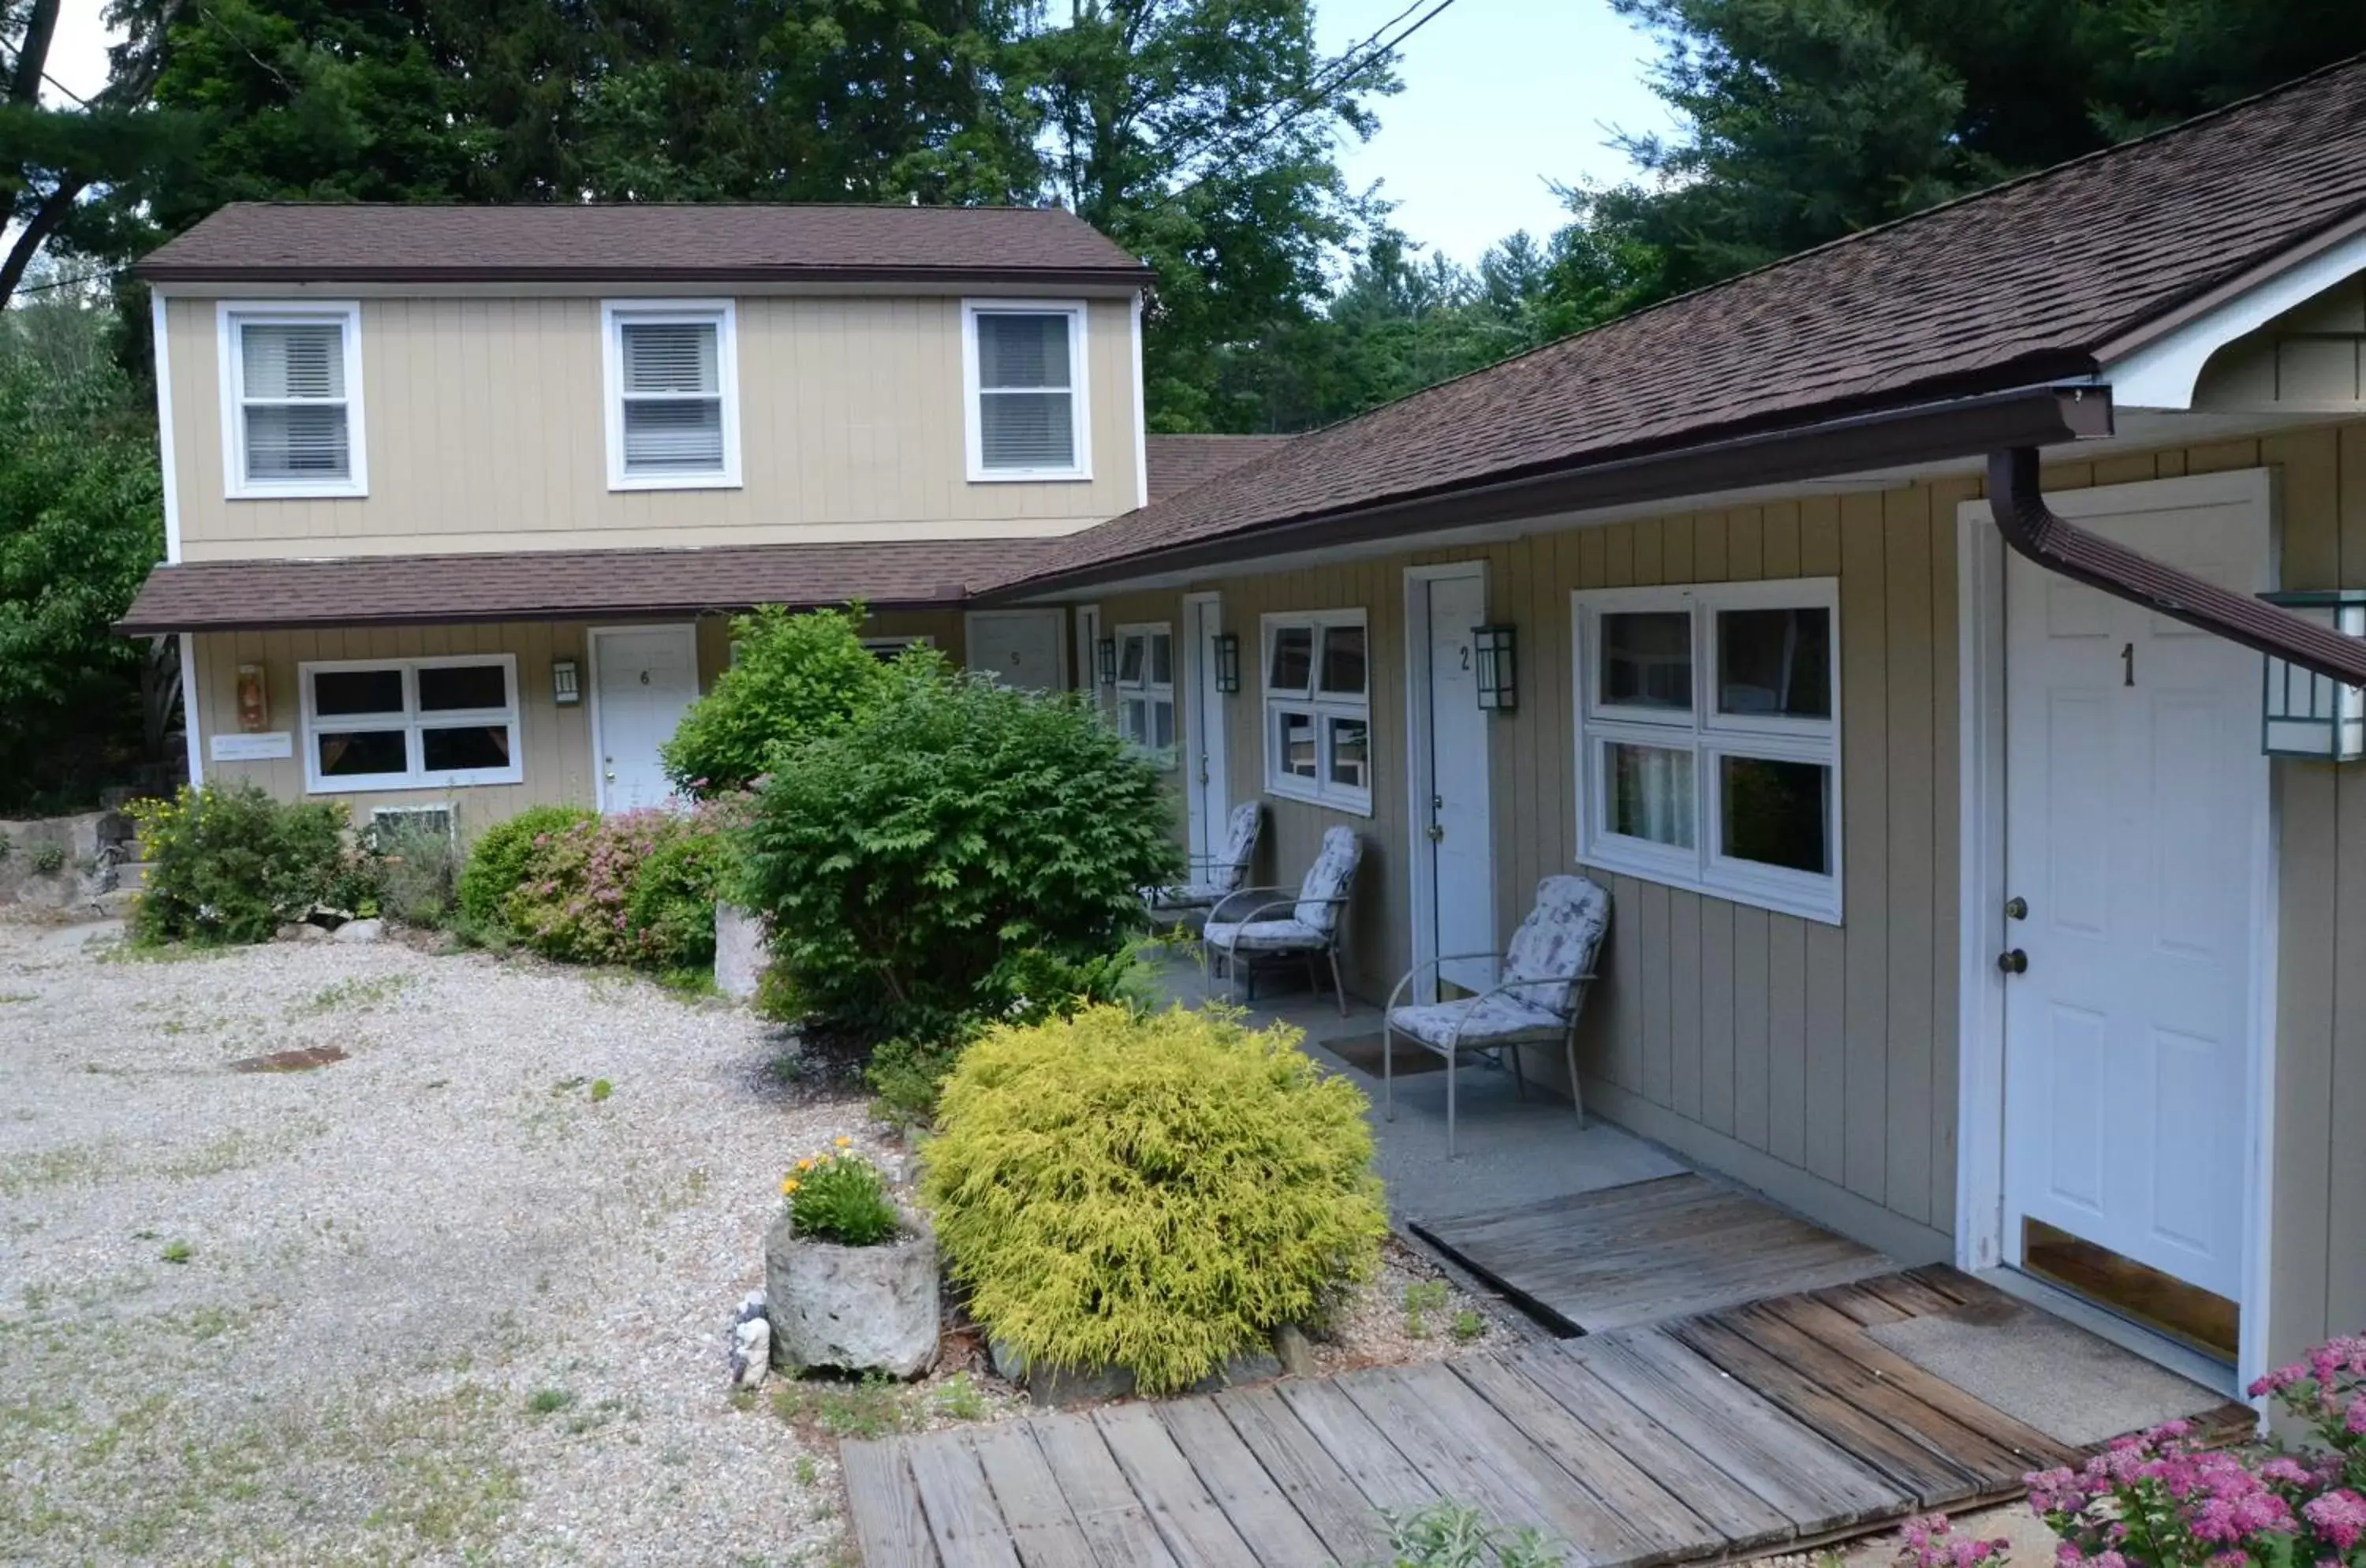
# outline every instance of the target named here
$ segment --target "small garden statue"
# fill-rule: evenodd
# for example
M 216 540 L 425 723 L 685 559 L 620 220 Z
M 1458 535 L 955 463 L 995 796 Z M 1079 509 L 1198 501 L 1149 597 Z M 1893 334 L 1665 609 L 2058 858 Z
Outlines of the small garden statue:
M 939 1269 L 935 1237 L 916 1215 L 898 1210 L 877 1167 L 841 1135 L 828 1152 L 799 1160 L 781 1183 L 785 1203 L 766 1241 L 766 1292 L 773 1364 L 795 1372 L 817 1367 L 911 1379 L 930 1371 L 938 1355 L 940 1318 Z

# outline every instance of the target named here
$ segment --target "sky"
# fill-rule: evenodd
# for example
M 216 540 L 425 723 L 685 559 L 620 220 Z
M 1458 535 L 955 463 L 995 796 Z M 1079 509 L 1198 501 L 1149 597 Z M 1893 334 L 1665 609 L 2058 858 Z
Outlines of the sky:
M 1399 203 L 1393 220 L 1416 241 L 1468 265 L 1490 244 L 1522 227 L 1543 238 L 1563 220 L 1547 181 L 1613 183 L 1631 171 L 1626 157 L 1608 144 L 1614 130 L 1644 132 L 1669 129 L 1669 114 L 1645 84 L 1655 53 L 1647 38 L 1613 12 L 1609 0 L 1453 0 L 1406 42 L 1398 69 L 1405 90 L 1377 104 L 1381 127 L 1369 142 L 1346 148 L 1342 166 L 1358 189 L 1378 184 L 1383 196 Z M 65 0 L 51 51 L 50 74 L 68 91 L 85 96 L 106 83 L 107 42 L 101 0 Z M 1333 55 L 1362 44 L 1407 10 L 1408 0 L 1315 0 L 1319 42 Z M 1415 18 L 1436 2 L 1422 0 Z

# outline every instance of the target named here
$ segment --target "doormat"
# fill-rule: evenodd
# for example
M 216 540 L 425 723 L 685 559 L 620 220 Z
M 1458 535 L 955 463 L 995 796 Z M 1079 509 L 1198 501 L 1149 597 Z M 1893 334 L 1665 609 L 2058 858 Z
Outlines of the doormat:
M 1380 1032 L 1342 1037 L 1319 1043 L 1324 1048 L 1363 1073 L 1378 1080 L 1383 1074 L 1383 1037 Z M 1442 1070 L 1447 1064 L 1444 1057 L 1408 1041 L 1401 1041 L 1394 1054 L 1393 1075 L 1400 1077 Z

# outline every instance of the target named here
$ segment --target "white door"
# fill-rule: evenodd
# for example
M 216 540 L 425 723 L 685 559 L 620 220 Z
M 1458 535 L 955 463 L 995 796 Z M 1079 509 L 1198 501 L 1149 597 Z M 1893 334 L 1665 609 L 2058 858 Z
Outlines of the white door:
M 2241 1300 L 2248 1091 L 2265 897 L 2267 766 L 2261 753 L 2260 656 L 2043 570 L 2009 555 L 2006 585 L 2006 952 L 2025 954 L 2026 969 L 2006 978 L 2005 1251 L 2022 1264 L 2029 1218 L 2236 1303 Z M 2258 508 L 2192 507 L 2082 518 L 2082 525 L 2242 592 L 2267 586 L 2267 518 Z
M 1065 688 L 1065 615 L 1059 609 L 1039 611 L 973 612 L 966 618 L 967 663 L 970 669 L 990 671 L 1008 683 L 1031 690 L 1057 691 Z
M 1472 630 L 1485 621 L 1485 583 L 1476 568 L 1452 575 L 1417 575 L 1408 596 L 1420 636 L 1410 642 L 1414 668 L 1409 671 L 1416 710 L 1413 824 L 1416 880 L 1416 961 L 1442 954 L 1489 953 L 1495 949 L 1487 716 L 1478 705 Z M 1440 968 L 1441 978 L 1474 991 L 1494 983 L 1494 964 L 1483 959 L 1448 963 Z
M 592 634 L 592 660 L 596 669 L 594 694 L 594 742 L 600 752 L 599 803 L 603 811 L 618 812 L 663 805 L 676 793 L 659 761 L 659 747 L 672 737 L 683 713 L 698 696 L 694 631 L 686 626 L 597 631 Z
M 1216 686 L 1217 661 L 1216 638 L 1222 630 L 1221 599 L 1216 595 L 1193 596 L 1185 601 L 1186 671 L 1184 750 L 1187 784 L 1189 850 L 1195 857 L 1208 857 L 1223 850 L 1231 806 L 1228 790 L 1224 698 Z

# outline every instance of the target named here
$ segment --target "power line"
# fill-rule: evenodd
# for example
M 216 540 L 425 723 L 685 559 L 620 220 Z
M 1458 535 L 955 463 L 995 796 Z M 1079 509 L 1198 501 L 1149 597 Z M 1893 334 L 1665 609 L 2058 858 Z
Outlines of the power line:
M 1378 60 L 1394 56 L 1404 42 L 1450 7 L 1457 0 L 1436 0 L 1430 9 L 1401 31 L 1358 58 L 1356 51 L 1371 45 L 1425 2 L 1418 0 L 1339 58 L 1300 90 L 1280 118 L 1270 125 L 1245 133 L 1233 150 L 1214 164 L 1168 194 L 1168 199 L 1179 199 L 1197 187 L 1221 175 L 1259 143 L 1267 141 L 1320 107 L 1322 96 L 1338 82 L 1361 72 Z

